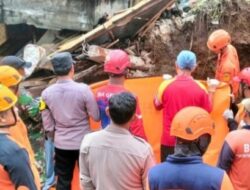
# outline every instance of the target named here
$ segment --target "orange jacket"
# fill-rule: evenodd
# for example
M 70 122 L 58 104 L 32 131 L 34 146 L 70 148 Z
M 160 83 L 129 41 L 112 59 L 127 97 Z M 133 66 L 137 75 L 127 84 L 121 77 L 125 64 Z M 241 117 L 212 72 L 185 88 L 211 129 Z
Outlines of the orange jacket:
M 219 54 L 217 62 L 216 73 L 216 74 L 215 78 L 220 81 L 222 81 L 230 84 L 232 88 L 234 95 L 237 95 L 238 93 L 239 83 L 234 81 L 233 82 L 233 78 L 239 74 L 240 70 L 240 66 L 237 52 L 235 48 L 231 45 L 229 44 L 226 48 L 223 53 Z
M 33 173 L 35 180 L 36 185 L 39 190 L 41 186 L 40 183 L 40 178 L 38 170 L 35 164 L 35 160 L 34 153 L 29 140 L 28 136 L 28 132 L 26 127 L 23 121 L 18 116 L 16 125 L 10 128 L 10 136 L 19 144 L 23 147 L 25 148 L 25 149 L 28 153 L 31 164 L 31 169 Z

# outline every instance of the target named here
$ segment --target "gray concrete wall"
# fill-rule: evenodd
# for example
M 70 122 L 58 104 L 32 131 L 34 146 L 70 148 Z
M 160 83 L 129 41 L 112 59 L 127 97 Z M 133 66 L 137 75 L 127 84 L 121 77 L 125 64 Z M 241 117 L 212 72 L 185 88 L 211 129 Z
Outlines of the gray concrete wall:
M 84 31 L 91 30 L 93 26 L 97 24 L 99 18 L 104 15 L 105 12 L 111 15 L 115 12 L 125 9 L 132 3 L 137 3 L 139 0 L 0 0 L 1 21 L 7 24 L 17 24 L 24 23 L 36 26 L 36 27 L 41 28 L 56 30 L 65 29 L 76 30 L 80 30 Z

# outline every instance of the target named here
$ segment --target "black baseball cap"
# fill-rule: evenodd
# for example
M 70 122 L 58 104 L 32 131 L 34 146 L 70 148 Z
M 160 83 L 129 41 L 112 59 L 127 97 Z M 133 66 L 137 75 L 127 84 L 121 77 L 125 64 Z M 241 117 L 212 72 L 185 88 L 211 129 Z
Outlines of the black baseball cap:
M 60 73 L 68 70 L 71 69 L 72 65 L 76 63 L 75 62 L 72 57 L 72 55 L 68 52 L 60 52 L 62 53 L 57 53 L 52 57 L 51 62 L 53 66 L 55 74 L 56 73 Z
M 30 68 L 32 65 L 32 63 L 24 61 L 24 60 L 16 56 L 6 56 L 0 61 L 0 65 L 7 65 L 12 67 L 16 69 L 25 68 Z

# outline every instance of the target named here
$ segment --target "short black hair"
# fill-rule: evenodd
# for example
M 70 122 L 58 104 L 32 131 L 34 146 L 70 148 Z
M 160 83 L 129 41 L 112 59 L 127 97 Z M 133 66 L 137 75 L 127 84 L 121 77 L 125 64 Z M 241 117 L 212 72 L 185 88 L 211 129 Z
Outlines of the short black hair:
M 121 92 L 123 93 L 116 94 L 112 96 L 109 100 L 108 104 L 109 108 L 109 113 L 112 120 L 115 124 L 121 125 L 126 123 L 131 119 L 134 114 L 136 110 L 136 106 L 137 104 L 135 96 L 128 92 Z
M 58 76 L 64 76 L 68 75 L 72 67 L 67 68 L 59 69 L 54 70 L 54 73 Z

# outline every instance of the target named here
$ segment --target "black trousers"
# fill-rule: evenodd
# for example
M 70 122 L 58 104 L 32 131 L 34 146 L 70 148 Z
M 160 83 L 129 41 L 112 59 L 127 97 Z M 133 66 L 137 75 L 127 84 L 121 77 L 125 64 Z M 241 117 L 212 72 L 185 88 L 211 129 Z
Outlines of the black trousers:
M 79 157 L 79 150 L 64 150 L 56 148 L 55 149 L 55 173 L 57 177 L 57 181 L 56 190 L 71 190 L 71 183 L 73 176 L 73 174 L 76 163 L 78 163 Z
M 161 162 L 164 162 L 166 160 L 167 156 L 174 153 L 174 147 L 170 146 L 161 145 Z

